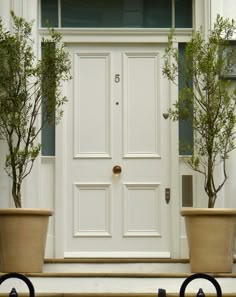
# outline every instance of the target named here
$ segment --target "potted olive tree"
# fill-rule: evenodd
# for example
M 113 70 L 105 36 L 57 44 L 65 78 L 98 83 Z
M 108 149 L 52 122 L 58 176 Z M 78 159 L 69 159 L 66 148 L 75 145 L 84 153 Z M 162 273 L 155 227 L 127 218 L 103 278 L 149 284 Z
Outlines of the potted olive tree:
M 41 272 L 44 256 L 48 219 L 53 211 L 49 210 L 23 208 L 22 185 L 24 180 L 31 173 L 34 163 L 40 152 L 41 146 L 38 140 L 44 125 L 58 123 L 62 116 L 62 109 L 67 99 L 61 96 L 60 87 L 61 82 L 70 78 L 70 60 L 61 41 L 61 35 L 49 28 L 49 37 L 43 40 L 43 52 L 41 61 L 36 59 L 33 52 L 33 42 L 31 33 L 32 23 L 27 21 L 11 12 L 13 26 L 11 31 L 5 30 L 0 19 L 0 137 L 7 145 L 8 150 L 5 163 L 5 170 L 12 182 L 12 197 L 16 208 L 0 209 L 0 271 L 5 272 L 13 271 L 18 272 Z
M 190 40 L 186 45 L 183 59 L 180 58 L 178 48 L 173 46 L 174 31 L 170 32 L 168 45 L 165 52 L 164 59 L 163 73 L 171 82 L 179 84 L 181 78 L 181 86 L 178 100 L 168 112 L 169 116 L 172 120 L 180 120 L 184 121 L 191 118 L 194 138 L 194 143 L 191 157 L 186 158 L 186 163 L 203 177 L 203 186 L 208 198 L 208 208 L 202 209 L 182 209 L 181 213 L 185 218 L 189 247 L 191 268 L 193 272 L 230 272 L 232 268 L 232 259 L 234 242 L 236 218 L 236 210 L 214 208 L 218 193 L 223 187 L 227 180 L 227 160 L 231 151 L 235 149 L 236 123 L 236 91 L 235 84 L 228 79 L 233 72 L 236 59 L 236 51 L 230 42 L 236 30 L 236 25 L 234 21 L 217 16 L 216 22 L 205 40 L 202 31 L 194 31 Z M 220 172 L 216 177 L 216 166 Z

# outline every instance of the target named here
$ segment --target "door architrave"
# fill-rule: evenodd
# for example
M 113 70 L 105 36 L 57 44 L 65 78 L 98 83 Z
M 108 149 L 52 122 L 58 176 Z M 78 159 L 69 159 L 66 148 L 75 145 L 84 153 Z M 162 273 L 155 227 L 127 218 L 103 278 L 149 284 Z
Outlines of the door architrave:
M 163 44 L 167 43 L 167 30 L 162 30 L 162 33 L 155 35 L 155 31 L 161 32 L 158 30 L 150 30 L 149 34 L 145 34 L 145 30 L 115 30 L 116 34 L 113 36 L 114 30 L 105 29 L 100 32 L 96 30 L 83 30 L 83 36 L 79 35 L 82 30 L 73 30 L 69 33 L 70 30 L 60 30 L 63 35 L 63 41 L 68 45 L 78 43 L 91 43 L 96 44 L 107 43 L 109 39 L 109 43 L 130 43 L 159 44 Z M 65 191 L 66 185 L 65 171 L 66 166 L 65 162 L 66 148 L 64 139 L 66 134 L 66 120 L 68 115 L 66 107 L 65 107 L 63 119 L 56 128 L 56 147 L 55 170 L 55 250 L 55 258 L 64 258 L 64 246 L 60 243 L 64 242 L 64 214 L 63 216 Z M 179 246 L 180 234 L 179 221 L 173 220 L 173 217 L 180 221 L 179 208 L 180 210 L 179 187 L 179 166 L 178 143 L 178 124 L 171 122 L 170 127 L 170 144 L 171 148 L 170 163 L 172 167 L 170 170 L 171 174 L 170 182 L 171 188 L 170 215 L 170 227 L 171 247 L 170 245 L 171 258 L 178 258 L 180 254 Z M 169 87 L 170 99 L 169 97 L 170 105 L 177 99 L 178 91 L 177 87 L 170 84 Z M 185 34 L 180 39 L 181 42 L 188 41 L 190 33 L 189 30 L 184 30 Z M 62 89 L 64 94 L 66 94 L 66 90 L 71 82 L 63 83 Z M 62 190 L 61 185 L 63 185 Z

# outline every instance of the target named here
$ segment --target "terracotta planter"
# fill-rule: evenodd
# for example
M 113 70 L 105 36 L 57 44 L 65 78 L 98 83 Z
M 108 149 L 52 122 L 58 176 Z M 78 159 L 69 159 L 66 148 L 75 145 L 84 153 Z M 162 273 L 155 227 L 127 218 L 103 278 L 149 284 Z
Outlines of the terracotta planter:
M 188 239 L 191 270 L 193 272 L 232 272 L 233 255 L 236 227 L 236 209 L 203 209 L 185 208 L 181 211 L 181 215 L 185 217 L 186 231 Z
M 52 210 L 36 209 L 0 209 L 0 272 L 41 272 L 43 267 L 47 232 L 49 218 L 52 214 Z

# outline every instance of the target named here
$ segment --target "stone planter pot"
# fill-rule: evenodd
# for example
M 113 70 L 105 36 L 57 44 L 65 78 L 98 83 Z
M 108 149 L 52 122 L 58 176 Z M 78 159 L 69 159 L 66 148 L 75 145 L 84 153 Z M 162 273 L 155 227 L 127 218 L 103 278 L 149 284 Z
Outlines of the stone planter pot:
M 186 230 L 189 247 L 189 253 L 191 268 L 191 272 L 232 272 L 233 255 L 236 227 L 236 209 L 229 209 L 187 208 L 183 208 L 181 211 L 181 215 L 185 217 Z
M 52 214 L 52 210 L 42 209 L 35 209 L 14 208 L 10 209 L 0 209 L 0 272 L 42 272 L 46 242 L 47 233 L 49 218 Z

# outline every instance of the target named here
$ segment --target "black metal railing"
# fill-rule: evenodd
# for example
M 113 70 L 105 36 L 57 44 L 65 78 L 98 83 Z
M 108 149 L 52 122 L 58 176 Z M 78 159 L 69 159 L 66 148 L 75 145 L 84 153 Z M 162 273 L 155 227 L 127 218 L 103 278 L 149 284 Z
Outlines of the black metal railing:
M 35 297 L 35 292 L 34 287 L 32 283 L 25 275 L 17 273 L 9 273 L 0 277 L 0 285 L 6 280 L 12 278 L 16 278 L 22 280 L 27 286 L 29 290 L 29 296 L 31 297 Z M 15 288 L 12 288 L 11 292 L 9 294 L 10 297 L 18 297 L 18 294 Z
M 211 282 L 214 286 L 216 290 L 217 296 L 218 297 L 222 297 L 222 291 L 220 286 L 217 280 L 213 277 L 207 274 L 199 273 L 195 273 L 197 274 L 194 274 L 185 279 L 181 286 L 179 293 L 179 297 L 185 297 L 185 292 L 186 288 L 190 282 L 196 279 L 205 279 Z M 166 291 L 167 290 L 159 288 L 161 289 L 158 289 L 158 297 L 166 297 Z M 205 297 L 205 294 L 202 288 L 199 288 L 198 293 L 197 291 L 196 297 Z

